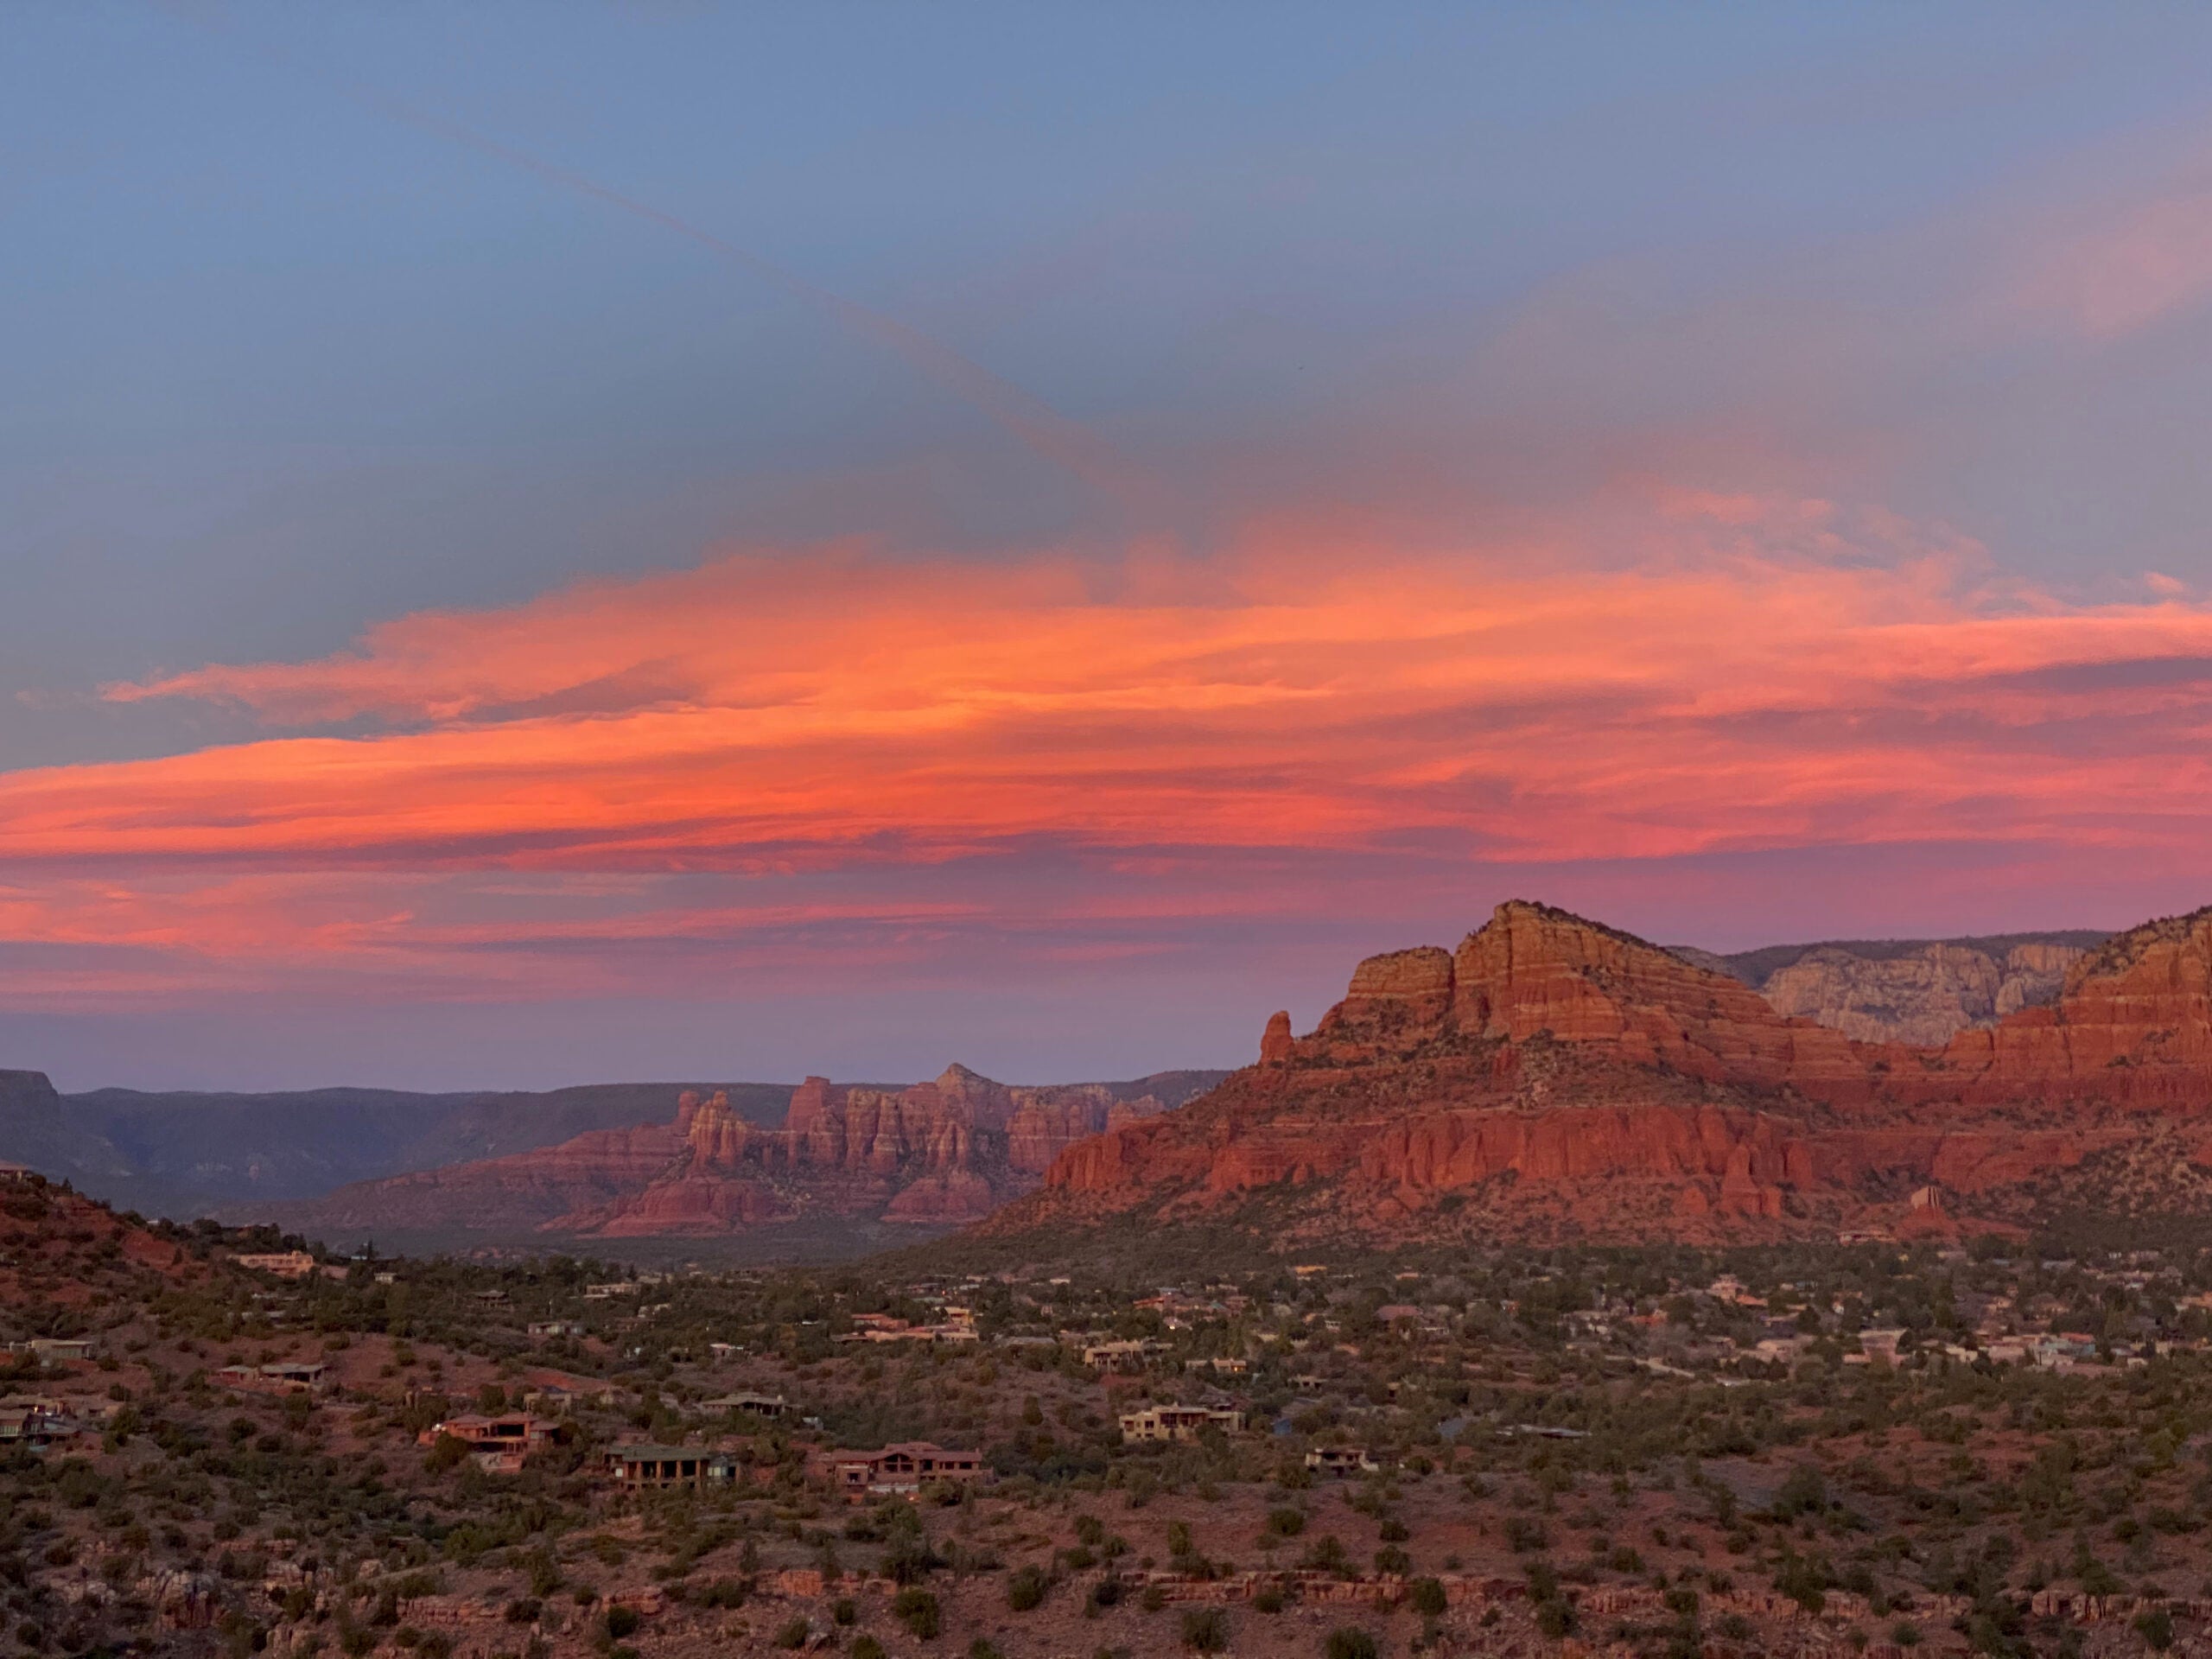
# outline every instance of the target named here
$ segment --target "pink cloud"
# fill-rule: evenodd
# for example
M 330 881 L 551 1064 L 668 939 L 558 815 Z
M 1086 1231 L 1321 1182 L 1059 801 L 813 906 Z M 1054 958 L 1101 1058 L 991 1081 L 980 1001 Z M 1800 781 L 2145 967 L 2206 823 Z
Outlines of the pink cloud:
M 2180 873 L 2197 868 L 2212 779 L 2202 758 L 2212 700 L 2212 608 L 2154 583 L 2154 603 L 2088 606 L 1995 577 L 1974 547 L 1824 502 L 1660 491 L 1625 545 L 1573 526 L 1456 551 L 1402 552 L 1339 521 L 1261 524 L 1215 561 L 1145 547 L 1107 563 L 1050 553 L 1005 564 L 899 559 L 861 548 L 728 555 L 686 573 L 575 587 L 507 610 L 404 617 L 327 660 L 213 666 L 111 693 L 224 701 L 284 726 L 375 717 L 371 735 L 288 733 L 166 759 L 0 774 L 0 940 L 143 951 L 228 983 L 314 970 L 542 996 L 605 982 L 612 963 L 699 944 L 911 959 L 993 929 L 1033 950 L 1109 957 L 1179 923 L 1328 911 L 1265 868 L 1285 860 L 1383 861 L 1411 844 L 1462 868 L 1703 859 L 1808 849 L 1966 842 L 2039 861 L 2055 846 Z M 1090 860 L 1079 893 L 949 893 L 945 870 L 1040 854 Z M 686 896 L 682 874 L 815 887 L 785 903 Z

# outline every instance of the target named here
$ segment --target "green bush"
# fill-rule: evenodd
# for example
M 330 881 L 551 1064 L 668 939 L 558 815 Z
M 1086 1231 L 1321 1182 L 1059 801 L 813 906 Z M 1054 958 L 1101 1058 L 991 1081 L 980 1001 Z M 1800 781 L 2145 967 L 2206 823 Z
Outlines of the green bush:
M 849 1650 L 849 1659 L 886 1659 L 885 1652 L 879 1641 L 874 1636 L 863 1633 L 855 1638 Z
M 1217 1608 L 1188 1610 L 1183 1614 L 1181 1622 L 1182 1641 L 1185 1647 L 1202 1654 L 1219 1653 L 1227 1648 L 1229 1638 L 1229 1625 L 1226 1614 Z
M 1331 1632 L 1325 1643 L 1325 1659 L 1378 1659 L 1379 1649 L 1374 1638 L 1366 1631 L 1357 1627 L 1345 1626 Z
M 811 1632 L 809 1621 L 802 1615 L 790 1620 L 779 1630 L 774 1639 L 777 1648 L 797 1650 L 804 1646 Z
M 606 1632 L 612 1639 L 620 1640 L 634 1633 L 639 1628 L 641 1622 L 639 1614 L 632 1608 L 619 1606 L 608 1607 L 605 1616 Z
M 1561 1638 L 1572 1633 L 1576 1623 L 1574 1612 L 1571 1605 L 1563 1599 L 1551 1599 L 1540 1604 L 1536 1611 L 1536 1620 L 1539 1630 L 1545 1635 L 1554 1639 Z
M 898 1592 L 892 1605 L 893 1612 L 918 1639 L 933 1640 L 941 1630 L 941 1609 L 938 1599 L 932 1593 L 910 1585 Z
M 1008 1607 L 1014 1612 L 1025 1612 L 1034 1610 L 1044 1602 L 1048 1587 L 1048 1581 L 1045 1574 L 1034 1566 L 1026 1566 L 1008 1577 L 1006 1592 Z
M 1440 1616 L 1446 1610 L 1447 1599 L 1445 1589 L 1440 1580 L 1433 1577 L 1425 1577 L 1414 1581 L 1409 1590 L 1409 1602 L 1415 1611 L 1427 1617 Z

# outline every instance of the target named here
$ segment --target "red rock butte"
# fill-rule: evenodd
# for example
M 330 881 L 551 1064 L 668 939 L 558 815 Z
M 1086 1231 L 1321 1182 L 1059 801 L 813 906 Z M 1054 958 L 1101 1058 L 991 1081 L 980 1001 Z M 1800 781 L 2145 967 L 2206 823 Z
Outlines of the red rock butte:
M 586 1133 L 551 1147 L 357 1184 L 315 1202 L 295 1223 L 319 1227 L 434 1228 L 465 1221 L 473 1229 L 609 1237 L 724 1235 L 810 1217 L 840 1217 L 938 1226 L 970 1224 L 1038 1183 L 1043 1173 L 1073 1143 L 1166 1109 L 1154 1096 L 1124 1100 L 1101 1084 L 1010 1088 L 955 1064 L 932 1081 L 899 1090 L 839 1085 L 813 1076 L 794 1090 L 784 1125 L 765 1128 L 738 1115 L 725 1093 L 684 1092 L 671 1122 Z
M 1344 997 L 1303 1038 L 1280 1013 L 1268 1023 L 1260 1060 L 1182 1110 L 1071 1145 L 1048 1169 L 1044 1189 L 991 1219 L 991 1233 L 1132 1214 L 1226 1217 L 1262 1204 L 1294 1236 L 1327 1232 L 1712 1239 L 2018 1225 L 2056 1212 L 2202 1209 L 2212 1188 L 2212 909 L 2138 926 L 2072 963 L 2055 1006 L 2025 1008 L 1934 1049 L 1856 1041 L 1829 1027 L 1781 1014 L 1749 986 L 1627 934 L 1540 904 L 1513 901 L 1451 950 L 1430 945 L 1369 958 L 1356 969 Z

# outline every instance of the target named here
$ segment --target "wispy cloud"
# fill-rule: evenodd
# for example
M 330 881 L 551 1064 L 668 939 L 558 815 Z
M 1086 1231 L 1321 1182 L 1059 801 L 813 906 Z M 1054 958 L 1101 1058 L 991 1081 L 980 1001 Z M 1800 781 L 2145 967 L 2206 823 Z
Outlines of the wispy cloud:
M 116 699 L 198 698 L 245 707 L 278 728 L 264 739 L 162 759 L 0 774 L 0 936 L 24 945 L 122 948 L 250 977 L 300 965 L 425 982 L 444 974 L 537 995 L 620 976 L 624 959 L 753 941 L 878 959 L 994 931 L 1027 950 L 1116 950 L 1149 930 L 1282 914 L 1284 860 L 1376 870 L 1418 847 L 1422 868 L 1641 861 L 1654 872 L 1714 855 L 1967 842 L 2040 861 L 2056 847 L 2178 871 L 2195 868 L 2212 798 L 2212 606 L 2161 582 L 2133 603 L 2086 605 L 1999 577 L 1971 543 L 1818 501 L 1657 491 L 1626 543 L 1569 524 L 1510 543 L 1408 555 L 1341 524 L 1262 524 L 1211 561 L 1146 548 L 1108 562 L 1048 554 L 1007 564 L 899 558 L 859 547 L 731 554 L 683 573 L 569 588 L 511 609 L 401 618 L 333 658 L 211 667 L 111 690 Z M 1080 893 L 963 888 L 950 870 L 1088 860 Z M 674 886 L 692 876 L 722 883 L 710 899 Z

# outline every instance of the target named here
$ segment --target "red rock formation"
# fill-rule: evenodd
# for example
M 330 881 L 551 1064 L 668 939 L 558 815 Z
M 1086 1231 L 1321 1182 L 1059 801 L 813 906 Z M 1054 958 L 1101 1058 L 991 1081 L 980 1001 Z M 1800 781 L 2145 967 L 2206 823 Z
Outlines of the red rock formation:
M 1294 1036 L 1288 1011 L 1279 1011 L 1270 1016 L 1262 1036 L 1260 1056 L 1262 1065 L 1281 1065 L 1289 1060 L 1294 1047 Z
M 2135 929 L 2074 964 L 2057 1006 L 2030 1008 L 1933 1050 L 1853 1042 L 1828 1028 L 1782 1015 L 1739 982 L 1614 930 L 1541 906 L 1512 902 L 1450 953 L 1431 946 L 1361 963 L 1344 999 L 1302 1039 L 1271 1024 L 1262 1061 L 1170 1119 L 1120 1128 L 1070 1147 L 1048 1171 L 1046 1189 L 990 1224 L 1008 1231 L 1052 1218 L 1144 1209 L 1166 1214 L 1233 1211 L 1261 1192 L 1304 1194 L 1308 1225 L 1381 1229 L 1433 1225 L 1447 1210 L 1503 1231 L 1707 1237 L 1814 1231 L 1880 1222 L 1930 1183 L 1997 1217 L 2057 1192 L 2101 1163 L 2143 1154 L 2145 1112 L 2173 1123 L 2212 1112 L 2212 910 Z M 2212 1133 L 2199 1128 L 2148 1162 L 2212 1166 Z

